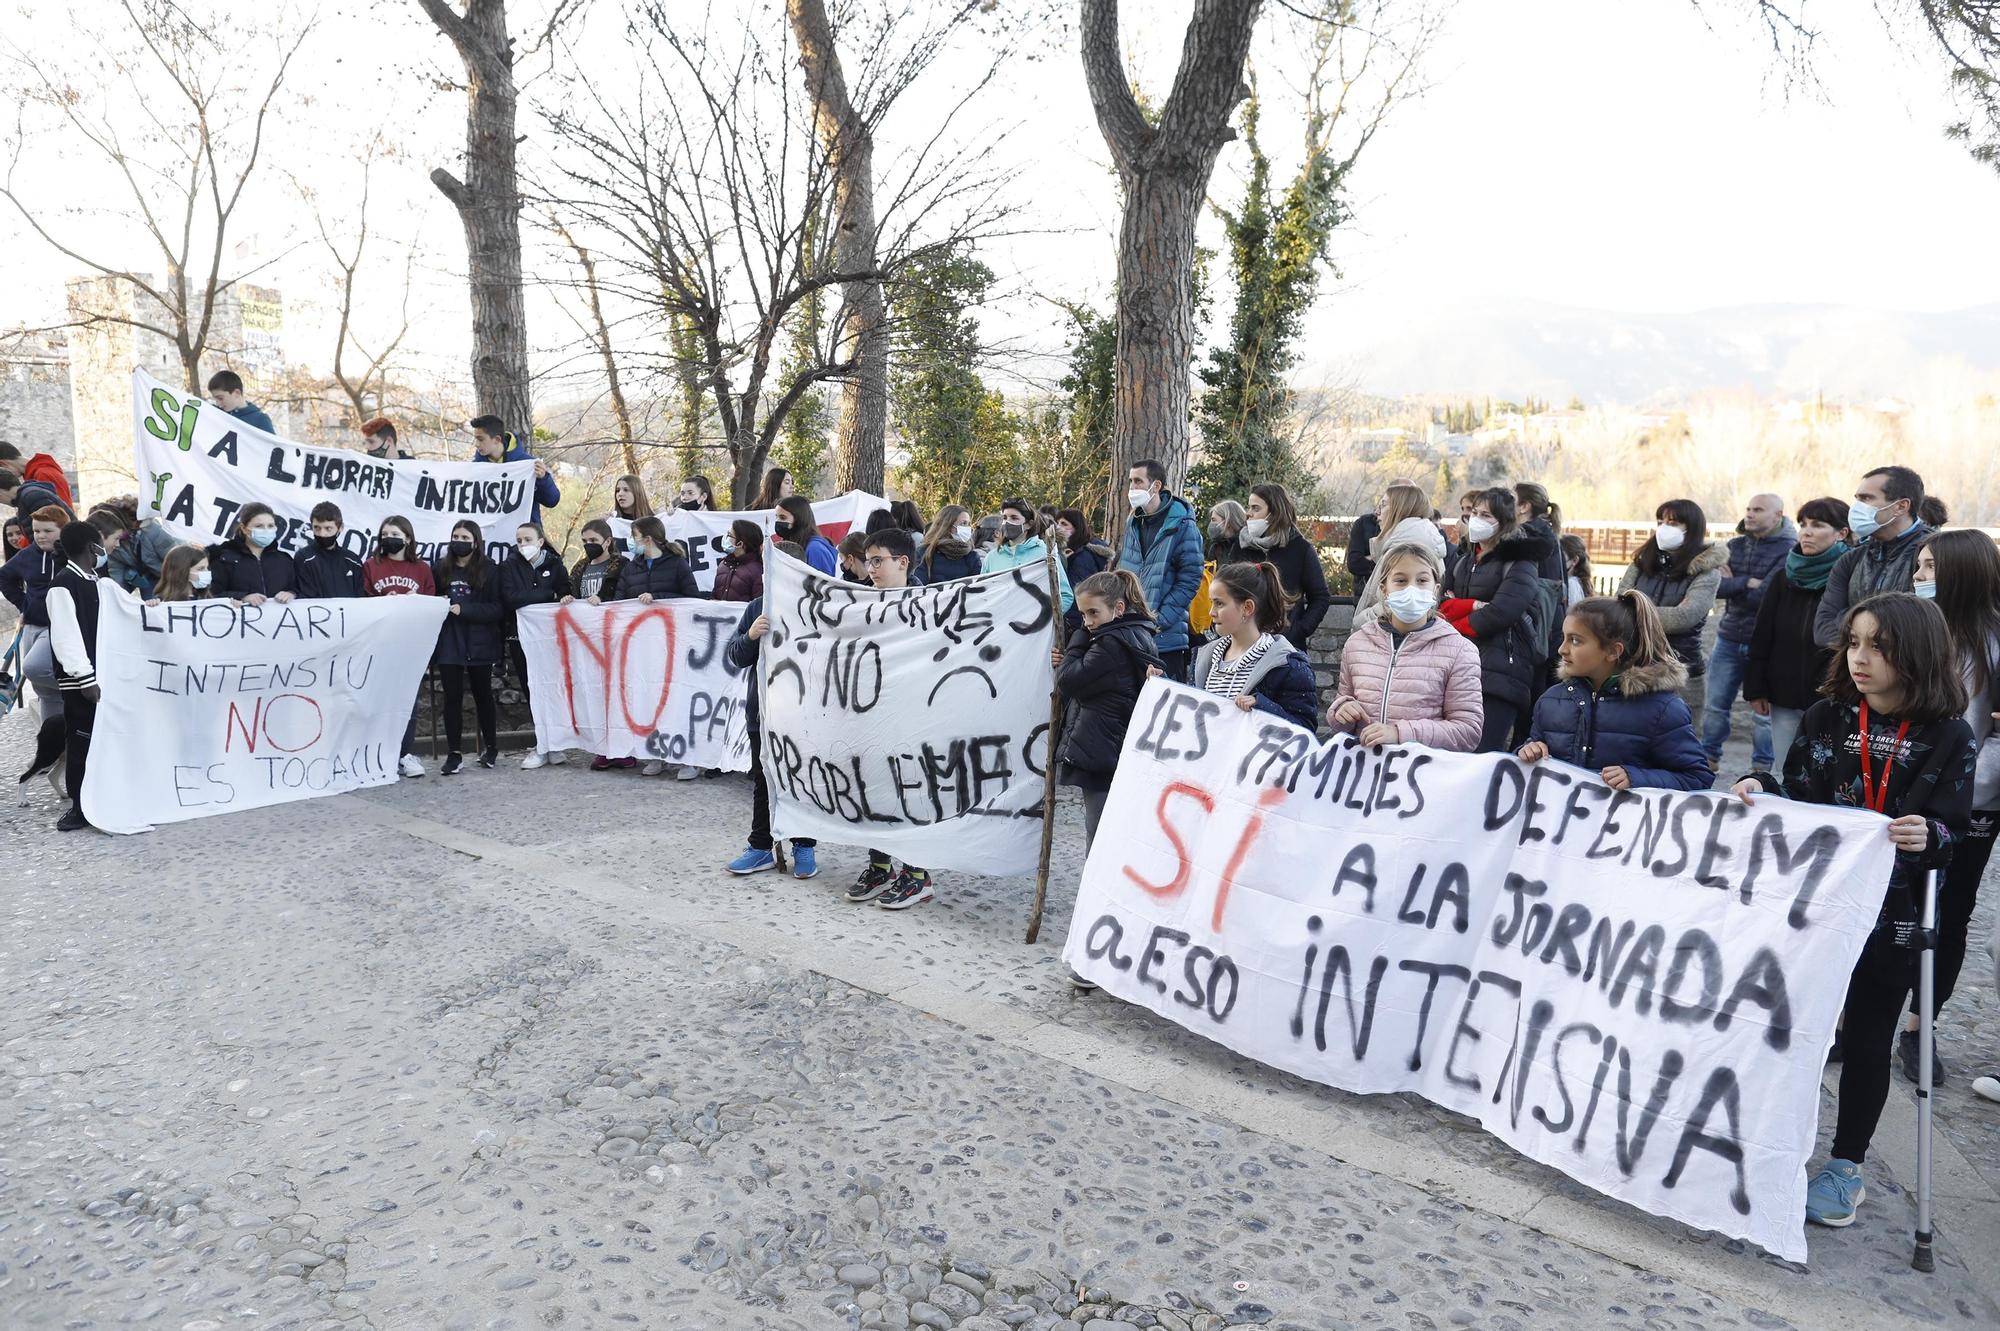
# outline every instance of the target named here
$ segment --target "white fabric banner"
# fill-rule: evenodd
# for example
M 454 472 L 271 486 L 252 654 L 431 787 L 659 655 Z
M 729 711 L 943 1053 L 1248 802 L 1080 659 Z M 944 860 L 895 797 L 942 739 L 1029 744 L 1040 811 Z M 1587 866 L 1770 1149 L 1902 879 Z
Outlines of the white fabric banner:
M 518 635 L 526 658 L 538 750 L 580 749 L 596 755 L 659 760 L 739 773 L 750 768 L 745 701 L 750 674 L 728 667 L 725 650 L 743 612 L 743 605 L 673 598 L 644 604 L 635 600 L 528 607 L 517 612 Z
M 1753 1242 L 1789 1260 L 1803 1261 L 1806 1166 L 1815 1144 L 1822 1069 L 1854 961 L 1875 920 L 1895 858 L 1879 814 L 1763 798 L 1750 808 L 1725 792 L 1614 791 L 1580 768 L 1398 746 L 1369 751 L 1345 736 L 1324 742 L 1285 722 L 1155 679 L 1141 695 L 1080 887 L 1064 960 L 1107 990 L 1260 1062 L 1359 1093 L 1414 1092 L 1477 1121 L 1519 1151 L 1640 1209 Z
M 764 607 L 773 627 L 763 643 L 763 761 L 771 795 L 774 834 L 877 848 L 927 869 L 948 868 L 999 876 L 1032 873 L 1038 864 L 1053 671 L 1050 660 L 1058 622 L 1042 567 L 1027 567 L 926 587 L 880 590 L 824 576 L 802 562 L 773 551 L 767 556 Z
M 249 809 L 394 782 L 403 733 L 447 608 L 444 598 L 415 596 L 238 605 L 219 599 L 148 606 L 101 579 L 96 666 L 101 693 L 81 803 L 92 825 L 108 832 L 142 832 L 157 824 Z
M 179 539 L 204 545 L 227 540 L 235 533 L 236 513 L 250 501 L 269 504 L 279 522 L 278 548 L 292 553 L 311 547 L 310 509 L 328 499 L 342 509 L 345 547 L 364 559 L 371 552 L 379 523 L 394 514 L 411 520 L 420 558 L 428 562 L 442 555 L 453 523 L 466 518 L 482 524 L 489 555 L 498 561 L 512 551 L 516 527 L 530 517 L 534 492 L 533 463 L 385 461 L 354 451 L 297 444 L 260 430 L 199 398 L 133 370 L 135 466 L 142 517 L 155 516 Z
M 662 516 L 668 538 L 685 545 L 698 588 L 705 594 L 713 591 L 717 566 L 724 556 L 723 540 L 736 520 L 748 520 L 758 525 L 768 538 L 773 528 L 774 510 L 712 511 L 674 509 Z M 886 498 L 852 490 L 844 495 L 812 503 L 813 518 L 821 534 L 837 545 L 850 530 L 862 530 L 872 513 L 890 507 Z M 614 534 L 629 537 L 629 522 L 624 532 L 617 532 L 618 520 L 613 520 Z

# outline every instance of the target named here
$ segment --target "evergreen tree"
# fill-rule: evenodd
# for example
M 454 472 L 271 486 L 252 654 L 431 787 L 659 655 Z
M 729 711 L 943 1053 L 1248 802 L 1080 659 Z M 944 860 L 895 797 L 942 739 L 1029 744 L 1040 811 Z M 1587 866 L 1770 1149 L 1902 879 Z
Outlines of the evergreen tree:
M 1207 500 L 1244 495 L 1252 484 L 1273 481 L 1298 486 L 1305 472 L 1281 429 L 1293 401 L 1286 377 L 1297 361 L 1295 342 L 1317 289 L 1320 264 L 1327 262 L 1329 236 L 1347 214 L 1340 197 L 1341 172 L 1333 157 L 1319 147 L 1324 138 L 1322 117 L 1316 112 L 1307 125 L 1308 152 L 1304 164 L 1280 198 L 1273 196 L 1270 163 L 1258 138 L 1259 102 L 1254 92 L 1242 110 L 1244 141 L 1250 157 L 1250 176 L 1241 208 L 1221 214 L 1235 290 L 1227 344 L 1214 348 L 1197 374 L 1203 387 L 1194 415 L 1204 444 L 1202 459 L 1189 471 L 1190 488 Z
M 912 263 L 891 287 L 890 298 L 896 332 L 890 383 L 890 410 L 909 457 L 902 478 L 920 506 L 928 510 L 949 502 L 963 503 L 977 513 L 989 511 L 1018 479 L 1020 422 L 1006 411 L 1001 395 L 987 391 L 976 369 L 980 354 L 978 323 L 967 311 L 982 303 L 996 278 L 987 266 L 960 250 L 930 254 Z

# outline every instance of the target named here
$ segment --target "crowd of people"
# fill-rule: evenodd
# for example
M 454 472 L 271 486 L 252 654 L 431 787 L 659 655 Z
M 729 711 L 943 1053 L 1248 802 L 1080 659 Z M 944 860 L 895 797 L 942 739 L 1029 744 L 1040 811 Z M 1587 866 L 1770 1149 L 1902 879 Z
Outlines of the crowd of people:
M 1205 527 L 1158 460 L 1129 469 L 1123 532 L 1108 544 L 1083 512 L 1010 496 L 988 519 L 947 503 L 929 520 L 901 499 L 835 543 L 782 468 L 767 472 L 757 502 L 772 526 L 740 518 L 723 538 L 711 598 L 743 605 L 728 660 L 752 669 L 769 626 L 762 604 L 767 541 L 829 576 L 891 589 L 1053 564 L 1064 627 L 1051 664 L 1066 713 L 1056 744 L 1058 781 L 1079 790 L 1086 845 L 1093 838 L 1141 690 L 1156 675 L 1188 684 L 1235 706 L 1359 740 L 1577 764 L 1616 789 L 1714 787 L 1739 695 L 1749 706 L 1752 761 L 1731 788 L 1747 804 L 1770 796 L 1881 811 L 1898 856 L 1879 919 L 1853 972 L 1834 1056 L 1843 1062 L 1833 1156 L 1810 1180 L 1806 1215 L 1818 1224 L 1849 1225 L 1866 1194 L 1862 1168 L 1896 1065 L 1916 1077 L 1913 931 L 1925 875 L 1941 868 L 1934 1015 L 1951 997 L 1966 957 L 1970 919 L 2000 816 L 2000 550 L 1980 531 L 1940 529 L 1942 511 L 1911 469 L 1887 465 L 1860 478 L 1851 500 L 1815 497 L 1790 514 L 1777 494 L 1750 496 L 1732 537 L 1716 539 L 1698 502 L 1668 499 L 1611 591 L 1546 488 L 1532 481 L 1466 491 L 1448 516 L 1418 484 L 1397 480 L 1352 528 L 1345 561 L 1357 608 L 1331 697 L 1321 698 L 1305 649 L 1333 603 L 1325 562 L 1284 486 L 1268 483 L 1210 504 Z M 638 475 L 619 477 L 608 512 L 585 523 L 573 563 L 547 539 L 538 511 L 561 500 L 553 475 L 535 461 L 537 509 L 496 563 L 477 523 L 459 522 L 438 559 L 423 561 L 408 518 L 383 521 L 365 557 L 345 548 L 341 510 L 323 502 L 311 512 L 311 546 L 288 553 L 269 507 L 244 505 L 227 540 L 205 547 L 177 543 L 127 497 L 78 513 L 59 466 L 0 444 L 0 499 L 14 508 L 0 590 L 22 613 L 15 672 L 35 691 L 43 719 L 27 780 L 48 771 L 72 801 L 58 828 L 88 826 L 79 803 L 95 706 L 95 581 L 106 577 L 148 602 L 428 595 L 450 602 L 433 659 L 442 693 L 446 776 L 499 761 L 495 671 L 530 680 L 511 618 L 526 606 L 700 596 L 687 551 L 670 538 Z M 846 898 L 898 911 L 935 899 L 930 872 L 874 849 Z M 753 713 L 750 833 L 728 872 L 748 876 L 780 866 Z M 477 460 L 531 460 L 504 422 L 488 415 L 470 422 Z M 711 482 L 689 476 L 673 501 L 682 509 L 716 509 Z M 363 429 L 370 453 L 400 457 L 393 423 L 378 418 Z M 210 390 L 224 407 L 254 422 L 261 413 L 221 374 Z M 818 874 L 816 844 L 794 839 L 787 859 L 796 878 Z M 403 735 L 400 773 L 419 778 L 414 713 Z M 525 769 L 565 762 L 562 752 L 529 751 Z M 594 769 L 639 767 L 632 757 L 595 756 Z M 1978 1078 L 1975 1090 L 2000 1100 L 2000 1081 Z M 476 748 L 463 733 L 470 693 Z

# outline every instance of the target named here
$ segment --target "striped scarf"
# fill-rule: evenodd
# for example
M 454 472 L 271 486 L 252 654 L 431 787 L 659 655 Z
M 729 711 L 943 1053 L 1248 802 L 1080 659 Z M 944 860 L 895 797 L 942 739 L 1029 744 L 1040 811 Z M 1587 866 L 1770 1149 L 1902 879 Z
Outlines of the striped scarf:
M 1219 644 L 1212 658 L 1205 686 L 1206 691 L 1221 698 L 1233 700 L 1244 692 L 1245 682 L 1254 667 L 1266 654 L 1277 646 L 1279 641 L 1274 635 L 1264 634 L 1246 651 L 1232 662 L 1225 662 L 1224 658 L 1228 645 L 1227 639 Z

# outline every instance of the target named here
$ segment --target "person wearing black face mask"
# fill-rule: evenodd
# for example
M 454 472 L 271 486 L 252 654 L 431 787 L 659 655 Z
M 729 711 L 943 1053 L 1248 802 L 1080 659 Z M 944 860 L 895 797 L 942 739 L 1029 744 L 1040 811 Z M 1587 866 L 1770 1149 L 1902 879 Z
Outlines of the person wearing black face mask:
M 343 517 L 338 507 L 330 501 L 322 501 L 310 512 L 314 544 L 294 557 L 295 593 L 302 598 L 358 598 L 367 594 L 367 584 L 362 561 L 341 544 Z
M 412 595 L 435 595 L 435 586 L 430 567 L 416 556 L 412 523 L 408 518 L 396 515 L 383 519 L 378 528 L 375 552 L 363 564 L 364 592 L 369 596 Z M 399 772 L 405 778 L 421 778 L 426 772 L 415 752 L 416 715 L 414 706 L 400 746 Z
M 476 523 L 463 519 L 453 525 L 446 554 L 432 569 L 438 593 L 451 601 L 435 654 L 442 688 L 448 754 L 440 774 L 453 775 L 462 769 L 463 702 L 468 686 L 473 697 L 481 745 L 477 763 L 489 770 L 497 764 L 497 713 L 493 685 L 493 667 L 503 659 L 502 610 L 498 572 L 483 550 L 484 534 Z
M 583 557 L 570 570 L 570 593 L 563 598 L 563 604 L 580 599 L 594 605 L 618 598 L 619 579 L 628 560 L 616 551 L 614 537 L 609 522 L 603 519 L 594 519 L 584 524 L 582 535 Z

